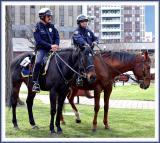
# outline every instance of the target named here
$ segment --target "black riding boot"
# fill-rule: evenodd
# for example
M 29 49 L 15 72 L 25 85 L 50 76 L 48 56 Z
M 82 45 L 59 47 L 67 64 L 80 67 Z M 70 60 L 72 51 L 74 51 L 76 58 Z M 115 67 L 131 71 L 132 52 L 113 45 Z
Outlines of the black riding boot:
M 81 76 L 79 74 L 78 77 L 76 80 L 76 84 L 77 86 L 81 86 L 82 88 L 83 84 L 83 80 Z M 82 63 L 81 59 L 82 60 L 81 58 L 80 60 L 81 64 L 80 65 L 79 71 L 82 75 L 82 71 L 83 73 L 84 71 L 83 67 L 81 67 Z
M 33 75 L 33 84 L 32 91 L 38 93 L 40 92 L 40 86 L 38 80 L 39 72 L 35 72 L 34 70 Z

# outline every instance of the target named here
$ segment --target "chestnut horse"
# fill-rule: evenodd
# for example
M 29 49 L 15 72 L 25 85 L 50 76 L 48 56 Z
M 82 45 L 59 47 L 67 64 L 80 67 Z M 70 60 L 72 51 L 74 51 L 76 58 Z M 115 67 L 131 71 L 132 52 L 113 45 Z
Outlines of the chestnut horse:
M 73 101 L 79 89 L 88 90 L 94 90 L 94 110 L 93 127 L 93 131 L 96 131 L 97 127 L 97 117 L 100 106 L 99 104 L 100 98 L 100 94 L 103 89 L 104 93 L 104 116 L 103 121 L 105 128 L 105 129 L 109 129 L 108 116 L 109 105 L 109 101 L 110 95 L 112 91 L 112 85 L 114 81 L 114 78 L 119 75 L 128 71 L 133 71 L 134 75 L 136 79 L 131 78 L 136 81 L 136 82 L 140 84 L 140 88 L 145 89 L 149 88 L 150 84 L 150 65 L 151 61 L 149 57 L 147 51 L 142 54 L 132 54 L 124 52 L 111 52 L 105 51 L 100 54 L 95 56 L 94 59 L 94 63 L 97 77 L 97 81 L 93 84 L 90 85 L 85 83 L 83 87 L 79 87 L 75 86 L 72 87 L 72 92 L 73 93 L 68 96 L 69 102 L 71 105 L 75 113 L 76 117 L 76 123 L 81 122 L 78 111 Z M 60 119 L 63 119 L 63 115 L 62 118 Z

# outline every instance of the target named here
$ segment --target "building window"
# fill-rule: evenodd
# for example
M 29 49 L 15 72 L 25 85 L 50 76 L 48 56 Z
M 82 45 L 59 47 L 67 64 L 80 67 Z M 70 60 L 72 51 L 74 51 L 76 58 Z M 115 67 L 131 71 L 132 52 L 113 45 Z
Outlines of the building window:
M 52 18 L 52 22 L 55 23 L 55 6 L 51 6 L 50 8 L 53 14 Z
M 99 12 L 99 10 L 96 10 L 97 15 Z
M 68 6 L 68 12 L 69 16 L 73 16 L 73 6 Z
M 140 36 L 140 32 L 135 32 L 135 36 Z
M 31 23 L 35 23 L 35 6 L 30 6 L 30 21 Z
M 73 26 L 73 16 L 68 16 L 68 24 L 69 26 Z
M 11 16 L 12 24 L 15 24 L 15 6 L 11 6 Z
M 80 14 L 82 14 L 82 6 L 78 6 L 77 9 L 78 16 Z
M 140 29 L 140 23 L 135 23 L 135 29 Z
M 132 29 L 132 23 L 124 23 L 124 29 Z
M 60 16 L 59 14 L 59 16 L 60 26 L 64 26 L 64 6 L 60 6 L 59 9 Z
M 23 25 L 25 24 L 25 6 L 20 6 L 20 24 Z
M 140 21 L 140 17 L 135 17 L 136 21 Z
M 135 14 L 140 14 L 140 10 L 135 10 Z

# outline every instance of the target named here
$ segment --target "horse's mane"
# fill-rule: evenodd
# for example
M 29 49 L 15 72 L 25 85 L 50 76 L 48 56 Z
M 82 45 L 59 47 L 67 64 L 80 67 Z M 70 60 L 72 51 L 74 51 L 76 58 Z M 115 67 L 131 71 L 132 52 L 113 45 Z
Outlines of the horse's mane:
M 131 61 L 135 60 L 136 54 L 123 51 L 104 51 L 100 54 L 102 54 L 102 56 L 113 60 L 114 59 L 116 59 L 124 63 L 133 62 Z

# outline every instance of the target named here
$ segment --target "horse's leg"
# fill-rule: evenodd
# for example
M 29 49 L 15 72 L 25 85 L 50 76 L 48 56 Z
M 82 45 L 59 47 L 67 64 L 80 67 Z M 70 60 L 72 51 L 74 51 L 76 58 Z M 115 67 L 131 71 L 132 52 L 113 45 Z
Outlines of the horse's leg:
M 29 121 L 33 129 L 36 128 L 38 128 L 35 123 L 33 115 L 32 106 L 33 108 L 33 101 L 36 94 L 35 92 L 32 92 L 32 81 L 33 80 L 28 80 L 28 78 L 24 81 L 28 89 L 28 95 L 26 101 L 29 118 Z M 29 81 L 29 83 L 27 82 Z
M 104 117 L 103 122 L 105 126 L 105 129 L 111 129 L 109 128 L 108 117 L 109 103 L 109 101 L 110 95 L 112 91 L 112 84 L 109 84 L 104 90 Z
M 56 113 L 56 96 L 57 98 L 56 92 L 54 88 L 53 87 L 50 91 L 50 113 L 51 117 L 50 122 L 50 130 L 51 134 L 55 135 L 54 134 L 56 133 L 54 127 L 54 117 Z
M 67 97 L 72 108 L 75 114 L 76 118 L 76 123 L 80 123 L 81 121 L 78 110 L 77 109 L 74 103 L 74 98 L 76 95 L 78 91 L 78 89 L 73 89 L 71 94 L 72 95 L 68 96 Z
M 101 88 L 99 87 L 95 89 L 94 92 L 94 103 L 95 101 L 94 106 L 94 116 L 93 123 L 93 127 L 92 131 L 96 131 L 97 127 L 97 118 L 100 106 L 99 102 L 100 98 Z
M 57 110 L 56 121 L 57 133 L 60 134 L 62 133 L 62 130 L 60 126 L 60 118 L 62 114 L 62 111 L 65 99 L 68 92 L 68 90 L 63 91 L 65 92 L 59 93 L 58 100 L 58 106 Z
M 61 124 L 65 125 L 64 117 L 63 116 L 63 112 L 60 117 Z
M 16 108 L 19 95 L 19 91 L 22 83 L 23 82 L 19 81 L 15 83 L 13 83 L 13 85 L 11 95 L 11 99 L 12 113 L 12 122 L 14 126 L 14 128 L 19 129 L 17 122 L 16 113 Z

